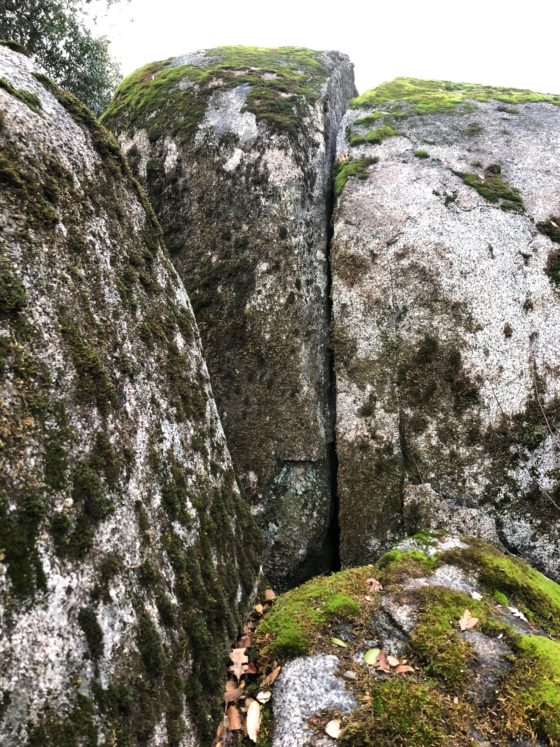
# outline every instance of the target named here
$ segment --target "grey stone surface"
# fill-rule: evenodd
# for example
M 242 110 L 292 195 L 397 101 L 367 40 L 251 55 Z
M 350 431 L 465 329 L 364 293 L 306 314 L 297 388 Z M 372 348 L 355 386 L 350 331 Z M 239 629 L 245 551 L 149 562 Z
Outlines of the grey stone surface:
M 114 140 L 76 100 L 34 77 L 31 60 L 0 45 L 0 77 L 37 98 L 35 110 L 17 94 L 0 87 L 0 142 L 2 187 L 0 195 L 0 682 L 1 703 L 0 742 L 7 747 L 34 744 L 174 743 L 189 747 L 207 743 L 214 721 L 221 716 L 221 662 L 247 608 L 258 573 L 258 533 L 237 488 L 188 296 L 164 249 L 159 227 Z
M 349 111 L 339 134 L 339 159 L 376 158 L 359 178 L 351 177 L 337 199 L 332 253 L 334 338 L 337 385 L 337 432 L 342 560 L 350 566 L 376 558 L 399 537 L 424 525 L 472 533 L 505 545 L 556 579 L 560 573 L 560 515 L 550 499 L 558 488 L 557 470 L 560 379 L 560 302 L 556 285 L 546 271 L 559 246 L 537 227 L 557 215 L 560 205 L 560 172 L 557 166 L 560 108 L 547 103 L 522 103 L 509 112 L 494 100 L 438 114 L 416 114 L 392 120 L 399 134 L 376 145 L 348 146 L 348 132 L 366 132 L 368 126 L 352 126 L 355 119 L 373 113 L 369 108 Z M 500 169 L 505 184 L 519 190 L 525 212 L 503 209 L 463 181 L 461 174 L 474 174 L 481 182 Z M 414 156 L 418 149 L 428 152 L 427 159 Z
M 344 713 L 356 708 L 356 701 L 346 686 L 342 677 L 337 675 L 339 660 L 335 655 L 317 655 L 294 659 L 284 667 L 275 685 L 273 701 L 275 724 L 272 740 L 272 747 L 305 747 L 309 745 L 316 747 L 325 747 L 332 744 L 332 740 L 325 735 L 317 736 L 308 724 L 308 719 L 316 713 L 324 709 L 335 709 Z
M 172 258 L 191 296 L 219 409 L 242 490 L 267 538 L 266 573 L 277 590 L 331 567 L 331 548 L 327 537 L 332 515 L 332 450 L 334 418 L 328 344 L 329 327 L 327 246 L 333 157 L 338 126 L 354 87 L 351 62 L 341 53 L 290 49 L 264 50 L 225 48 L 176 59 L 183 76 L 171 78 L 168 94 L 155 109 L 136 110 L 119 91 L 104 121 L 116 132 L 136 172 L 146 186 L 161 221 Z M 286 69 L 292 79 L 281 78 Z

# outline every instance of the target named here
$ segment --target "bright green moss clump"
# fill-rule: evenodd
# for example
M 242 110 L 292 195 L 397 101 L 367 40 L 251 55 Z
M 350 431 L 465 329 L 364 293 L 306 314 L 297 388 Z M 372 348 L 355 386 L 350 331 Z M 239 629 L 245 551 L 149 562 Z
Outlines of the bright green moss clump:
M 458 173 L 464 183 L 473 188 L 489 202 L 497 204 L 504 210 L 522 213 L 524 210 L 523 202 L 518 190 L 508 185 L 500 174 L 499 166 L 494 165 L 487 168 L 483 177 L 473 173 Z
M 339 619 L 358 619 L 364 607 L 363 597 L 367 586 L 366 579 L 372 571 L 371 566 L 342 572 L 326 577 L 318 577 L 297 588 L 282 595 L 276 603 L 273 609 L 261 622 L 257 631 L 257 638 L 261 645 L 262 655 L 269 660 L 284 659 L 307 654 L 323 640 L 328 640 L 329 626 Z
M 446 562 L 452 562 L 462 567 L 475 570 L 481 582 L 488 591 L 495 596 L 497 591 L 506 597 L 510 604 L 522 610 L 528 618 L 552 635 L 560 635 L 560 586 L 527 564 L 513 556 L 506 555 L 491 546 L 473 540 L 469 549 L 453 550 L 443 554 L 442 559 Z M 499 603 L 503 603 L 502 596 Z
M 391 102 L 399 102 L 407 105 L 407 114 L 430 114 L 455 111 L 459 105 L 467 106 L 469 101 L 483 101 L 494 100 L 508 104 L 539 103 L 549 103 L 560 107 L 560 95 L 540 94 L 528 90 L 488 86 L 473 84 L 399 77 L 392 81 L 384 83 L 353 99 L 350 106 L 354 108 L 382 106 Z
M 328 75 L 328 70 L 321 58 L 321 53 L 302 48 L 286 47 L 277 49 L 235 46 L 214 48 L 206 51 L 204 64 L 173 65 L 173 60 L 151 63 L 136 71 L 121 83 L 110 106 L 101 119 L 114 129 L 146 128 L 152 142 L 165 135 L 187 140 L 192 138 L 205 112 L 209 96 L 215 91 L 242 86 L 248 86 L 244 110 L 254 113 L 258 121 L 265 121 L 273 128 L 296 135 L 301 103 L 307 102 L 313 103 L 319 96 L 321 84 Z
M 334 172 L 334 187 L 335 197 L 340 196 L 349 178 L 356 175 L 359 179 L 367 179 L 368 174 L 367 167 L 379 161 L 375 156 L 365 158 L 340 162 L 335 165 Z
M 390 125 L 383 125 L 373 130 L 369 131 L 365 134 L 354 133 L 349 136 L 349 142 L 352 147 L 360 144 L 380 144 L 384 140 L 395 136 L 399 133 Z

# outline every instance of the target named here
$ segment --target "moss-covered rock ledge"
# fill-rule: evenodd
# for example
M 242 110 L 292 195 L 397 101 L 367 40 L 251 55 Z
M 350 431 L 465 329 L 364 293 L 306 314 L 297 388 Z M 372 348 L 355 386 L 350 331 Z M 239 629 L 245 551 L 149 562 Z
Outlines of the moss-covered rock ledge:
M 331 720 L 340 721 L 341 731 L 337 744 L 355 747 L 409 747 L 487 745 L 498 747 L 535 744 L 560 745 L 560 587 L 516 557 L 501 552 L 480 540 L 424 531 L 398 545 L 375 564 L 314 579 L 280 597 L 258 627 L 256 663 L 264 678 L 279 663 L 283 669 L 273 688 L 271 704 L 266 705 L 259 745 L 277 747 L 330 744 L 324 728 Z

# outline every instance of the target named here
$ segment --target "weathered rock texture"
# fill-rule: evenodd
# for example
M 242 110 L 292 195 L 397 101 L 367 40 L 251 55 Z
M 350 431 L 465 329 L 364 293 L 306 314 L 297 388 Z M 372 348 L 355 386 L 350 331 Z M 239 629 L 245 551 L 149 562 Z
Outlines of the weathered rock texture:
M 0 377 L 2 392 L 0 411 L 0 741 L 3 745 L 148 744 L 190 745 L 207 744 L 215 717 L 222 656 L 250 596 L 258 568 L 254 524 L 238 490 L 212 394 L 193 315 L 184 287 L 164 252 L 160 229 L 114 140 L 77 101 L 37 74 L 26 57 L 0 46 Z
M 331 516 L 332 479 L 329 450 L 333 437 L 333 414 L 330 402 L 327 239 L 331 192 L 331 175 L 337 129 L 353 89 L 352 66 L 344 54 L 289 48 L 275 50 L 230 47 L 205 51 L 145 66 L 122 83 L 103 121 L 116 132 L 138 177 L 145 183 L 161 223 L 174 262 L 192 299 L 217 401 L 240 484 L 266 534 L 270 552 L 264 569 L 278 588 L 330 567 L 328 532 Z
M 316 578 L 278 598 L 257 629 L 255 659 L 263 678 L 277 661 L 283 665 L 268 705 L 264 706 L 263 723 L 272 747 L 323 747 L 331 742 L 324 729 L 331 719 L 339 719 L 342 728 L 337 744 L 349 747 L 387 747 L 411 745 L 437 747 L 557 745 L 560 738 L 560 586 L 515 557 L 477 539 L 423 533 L 401 543 L 372 566 L 346 570 L 328 577 Z
M 337 386 L 337 433 L 342 561 L 349 565 L 375 558 L 397 538 L 424 525 L 447 527 L 502 543 L 557 579 L 560 575 L 560 489 L 558 466 L 560 407 L 560 350 L 559 253 L 560 173 L 557 154 L 560 141 L 560 98 L 517 91 L 400 79 L 354 99 L 340 134 L 336 188 L 338 195 L 332 253 L 334 334 Z

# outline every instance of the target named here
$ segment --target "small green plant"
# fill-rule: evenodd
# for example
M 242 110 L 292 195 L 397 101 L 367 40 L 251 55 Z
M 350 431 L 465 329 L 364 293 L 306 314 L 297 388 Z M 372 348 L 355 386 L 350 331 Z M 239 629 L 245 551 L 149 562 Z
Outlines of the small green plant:
M 429 152 L 425 150 L 420 149 L 415 151 L 414 150 L 414 155 L 416 158 L 423 159 L 428 159 L 430 156 Z

